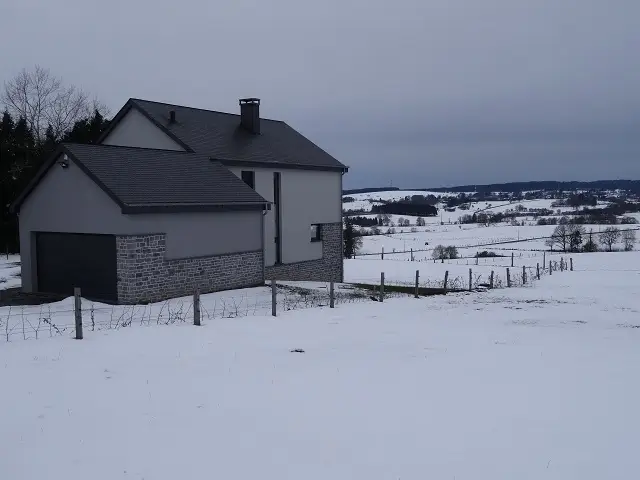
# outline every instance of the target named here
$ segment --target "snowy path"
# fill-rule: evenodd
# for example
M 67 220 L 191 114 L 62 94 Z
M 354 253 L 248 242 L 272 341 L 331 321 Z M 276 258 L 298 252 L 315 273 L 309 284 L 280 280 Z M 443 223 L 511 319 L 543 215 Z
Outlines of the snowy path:
M 219 478 L 279 480 L 376 479 L 574 479 L 633 478 L 640 469 L 637 447 L 640 441 L 640 327 L 639 281 L 640 254 L 593 255 L 580 262 L 584 270 L 546 277 L 533 288 L 361 304 L 290 312 L 277 318 L 261 317 L 219 320 L 202 327 L 172 326 L 104 332 L 78 342 L 64 338 L 0 344 L 0 479 L 134 479 Z M 304 349 L 306 353 L 289 353 L 294 348 Z

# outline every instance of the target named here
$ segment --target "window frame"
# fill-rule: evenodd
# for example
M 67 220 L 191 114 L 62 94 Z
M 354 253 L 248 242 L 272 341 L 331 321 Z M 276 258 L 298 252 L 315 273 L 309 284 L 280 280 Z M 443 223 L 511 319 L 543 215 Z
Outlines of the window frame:
M 310 229 L 310 241 L 314 243 L 317 242 L 321 242 L 322 240 L 322 224 L 311 224 Z M 313 228 L 316 227 L 315 236 L 313 234 Z

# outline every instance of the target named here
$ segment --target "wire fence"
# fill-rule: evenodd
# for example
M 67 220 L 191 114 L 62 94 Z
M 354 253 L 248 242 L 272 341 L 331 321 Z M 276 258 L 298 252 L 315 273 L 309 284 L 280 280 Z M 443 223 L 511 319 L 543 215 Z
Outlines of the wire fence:
M 373 281 L 371 276 L 351 279 L 356 285 L 379 293 L 379 300 L 383 300 L 391 293 L 414 294 L 415 296 L 479 290 L 531 286 L 545 275 L 551 275 L 555 272 L 573 271 L 574 265 L 573 258 L 566 259 L 562 257 L 547 262 L 513 267 L 501 266 L 490 270 L 483 268 L 479 270 L 470 268 L 463 274 L 453 274 L 448 270 L 440 271 L 442 275 L 438 278 L 431 272 L 427 278 L 422 278 L 423 271 L 416 270 L 414 279 L 402 278 L 402 273 L 386 277 L 384 272 L 380 272 L 378 280 Z
M 82 334 L 139 326 L 194 324 L 197 316 L 201 325 L 219 319 L 228 319 L 253 316 L 265 316 L 295 310 L 326 307 L 336 305 L 372 301 L 367 292 L 345 284 L 338 284 L 334 290 L 332 303 L 330 284 L 314 284 L 313 288 L 301 286 L 302 282 L 288 283 L 277 283 L 275 302 L 270 287 L 260 287 L 241 294 L 212 294 L 168 300 L 163 302 L 144 305 L 107 305 L 84 300 L 80 300 L 80 310 L 74 309 L 74 299 L 70 298 L 57 304 L 47 304 L 36 306 L 16 306 L 0 309 L 0 336 L 4 341 L 39 339 L 59 336 L 76 337 L 80 325 Z M 199 308 L 193 309 L 196 302 Z
M 243 293 L 215 293 L 201 296 L 195 291 L 193 297 L 185 297 L 144 305 L 107 305 L 71 297 L 58 303 L 35 306 L 8 307 L 0 310 L 0 337 L 6 341 L 39 339 L 60 336 L 82 338 L 95 332 L 147 326 L 208 324 L 218 319 L 231 319 L 241 317 L 277 315 L 286 311 L 326 307 L 359 302 L 382 301 L 390 298 L 411 295 L 417 296 L 443 293 L 526 286 L 531 285 L 544 275 L 550 275 L 557 271 L 573 270 L 573 259 L 560 258 L 535 267 L 527 266 L 476 271 L 470 268 L 467 275 L 450 275 L 446 270 L 442 278 L 420 278 L 417 270 L 415 280 L 384 279 L 382 271 L 380 283 L 372 282 L 368 279 L 347 284 L 292 282 L 277 282 L 268 287 L 250 289 Z

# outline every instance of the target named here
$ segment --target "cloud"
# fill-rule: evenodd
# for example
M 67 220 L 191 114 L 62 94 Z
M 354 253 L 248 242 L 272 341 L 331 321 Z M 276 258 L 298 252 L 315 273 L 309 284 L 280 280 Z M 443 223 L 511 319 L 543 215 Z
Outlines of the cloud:
M 344 181 L 348 187 L 394 182 L 398 186 L 426 186 L 537 179 L 639 178 L 640 64 L 638 60 L 640 4 L 637 0 L 419 0 L 330 0 L 315 2 L 296 0 L 206 2 L 202 0 L 113 1 L 108 6 L 92 1 L 39 2 L 27 1 L 2 6 L 0 27 L 6 38 L 21 39 L 2 51 L 3 76 L 37 63 L 100 96 L 114 111 L 132 96 L 235 112 L 238 97 L 261 96 L 264 116 L 285 120 L 353 168 Z

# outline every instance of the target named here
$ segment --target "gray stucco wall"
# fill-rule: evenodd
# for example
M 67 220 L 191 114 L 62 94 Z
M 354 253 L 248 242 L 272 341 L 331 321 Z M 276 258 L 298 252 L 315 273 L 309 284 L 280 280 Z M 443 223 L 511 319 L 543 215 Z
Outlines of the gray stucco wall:
M 322 246 L 322 254 L 320 259 L 310 260 L 300 262 L 276 265 L 265 267 L 265 279 L 301 281 L 343 282 L 342 226 L 342 222 L 338 223 L 332 223 L 322 224 L 322 242 L 318 243 Z
M 323 255 L 323 242 L 311 242 L 310 229 L 312 224 L 326 224 L 342 222 L 342 174 L 338 172 L 317 171 L 296 169 L 272 169 L 231 166 L 230 170 L 240 178 L 243 170 L 255 171 L 255 190 L 269 201 L 274 201 L 273 182 L 273 173 L 279 171 L 281 175 L 282 205 L 281 217 L 282 225 L 282 263 L 287 264 L 321 259 Z M 265 266 L 272 266 L 275 262 L 275 213 L 273 209 L 265 215 Z
M 160 149 L 184 151 L 184 149 L 155 125 L 136 109 L 132 108 L 121 120 L 113 130 L 102 143 L 106 145 L 112 145 Z
M 258 211 L 164 214 L 123 215 L 117 204 L 72 162 L 66 170 L 55 164 L 20 208 L 20 240 L 23 290 L 32 291 L 34 285 L 35 259 L 31 232 L 41 231 L 130 235 L 161 233 L 166 235 L 165 255 L 168 260 L 262 250 L 262 213 Z

